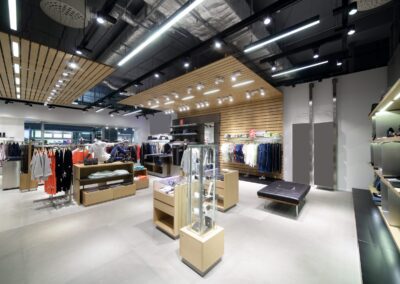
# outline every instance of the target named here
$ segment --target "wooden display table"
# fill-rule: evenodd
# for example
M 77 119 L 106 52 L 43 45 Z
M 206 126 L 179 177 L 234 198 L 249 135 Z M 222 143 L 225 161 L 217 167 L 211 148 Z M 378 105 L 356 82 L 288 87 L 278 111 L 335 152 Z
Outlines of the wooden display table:
M 146 169 L 138 170 L 134 170 L 134 177 L 142 176 L 146 176 L 146 178 L 145 179 L 137 180 L 135 181 L 136 187 L 137 190 L 142 189 L 148 188 L 149 186 L 149 179 L 147 169 L 145 168 Z
M 239 171 L 235 170 L 222 169 L 220 172 L 224 177 L 224 181 L 216 180 L 216 188 L 217 210 L 224 212 L 235 206 L 239 201 Z M 205 185 L 207 187 L 209 186 L 209 182 L 206 182 Z
M 210 270 L 220 261 L 224 253 L 224 230 L 221 226 L 216 226 L 211 230 L 201 236 L 191 230 L 190 226 L 186 226 L 180 230 L 180 256 L 182 257 L 182 261 L 188 265 L 202 276 L 206 274 Z
M 155 182 L 154 181 L 153 190 L 153 223 L 161 230 L 166 233 L 173 238 L 179 237 L 179 230 L 183 227 L 187 225 L 187 208 L 188 204 L 187 197 L 187 184 L 176 185 L 173 194 L 167 194 L 159 190 L 165 185 Z
M 82 204 L 86 206 L 108 201 L 128 196 L 134 195 L 136 192 L 136 186 L 134 182 L 133 166 L 132 162 L 117 162 L 112 163 L 93 165 L 75 164 L 73 167 L 73 175 L 74 179 L 73 186 L 73 197 L 77 204 Z M 127 170 L 130 174 L 93 179 L 88 178 L 89 175 L 100 171 L 113 171 L 115 170 Z M 100 186 L 97 188 L 84 189 L 85 185 L 94 185 L 96 184 Z M 110 184 L 114 181 L 122 181 L 116 184 L 114 183 Z

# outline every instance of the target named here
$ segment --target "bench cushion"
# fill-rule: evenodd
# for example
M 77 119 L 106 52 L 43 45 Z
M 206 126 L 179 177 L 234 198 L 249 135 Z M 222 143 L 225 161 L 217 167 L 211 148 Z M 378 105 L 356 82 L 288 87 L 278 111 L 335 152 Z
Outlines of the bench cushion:
M 273 200 L 290 203 L 296 205 L 298 205 L 305 197 L 310 190 L 310 186 L 308 185 L 296 183 L 281 181 L 276 181 L 263 188 L 257 192 L 258 197 L 271 199 Z

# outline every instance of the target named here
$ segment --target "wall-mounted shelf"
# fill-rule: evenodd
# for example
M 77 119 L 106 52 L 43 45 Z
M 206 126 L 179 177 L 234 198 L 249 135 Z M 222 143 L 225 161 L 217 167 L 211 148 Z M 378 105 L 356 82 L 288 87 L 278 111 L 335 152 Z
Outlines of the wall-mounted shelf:
M 170 134 L 173 136 L 194 136 L 199 134 L 197 133 L 183 133 L 179 134 Z
M 393 103 L 385 110 L 389 111 L 398 110 L 400 109 L 400 97 L 397 97 L 400 94 L 400 78 L 390 89 L 385 95 L 379 103 L 369 115 L 369 118 L 371 118 L 391 101 L 393 101 Z M 398 100 L 394 100 L 396 96 Z
M 382 182 L 384 182 L 386 186 L 395 192 L 398 196 L 400 199 L 400 188 L 397 188 L 393 186 L 387 178 L 383 176 L 380 170 L 375 169 L 374 171 L 376 175 L 380 178 Z
M 383 143 L 396 142 L 400 142 L 400 136 L 397 136 L 393 137 L 380 137 L 373 140 L 373 143 Z
M 176 128 L 191 127 L 198 126 L 198 124 L 196 123 L 192 123 L 190 124 L 176 125 L 172 125 L 171 128 Z

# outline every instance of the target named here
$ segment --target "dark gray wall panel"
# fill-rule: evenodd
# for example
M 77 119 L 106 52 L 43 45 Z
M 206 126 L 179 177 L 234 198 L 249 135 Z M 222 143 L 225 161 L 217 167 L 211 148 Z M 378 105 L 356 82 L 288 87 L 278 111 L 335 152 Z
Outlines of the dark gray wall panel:
M 333 122 L 326 122 L 324 123 L 318 123 L 314 124 L 314 181 L 315 185 L 325 188 L 334 189 L 334 144 L 335 140 L 334 133 L 334 126 Z
M 301 183 L 306 184 L 310 184 L 311 158 L 311 145 L 310 138 L 311 124 L 293 124 L 292 126 L 293 136 L 292 134 L 293 150 L 293 182 Z

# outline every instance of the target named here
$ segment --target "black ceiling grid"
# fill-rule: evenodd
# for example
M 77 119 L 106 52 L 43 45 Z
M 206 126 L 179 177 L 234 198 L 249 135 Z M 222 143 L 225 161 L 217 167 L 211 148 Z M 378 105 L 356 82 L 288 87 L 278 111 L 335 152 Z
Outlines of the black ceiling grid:
M 386 65 L 400 39 L 400 1 L 393 0 L 386 4 L 367 11 L 359 11 L 355 16 L 348 16 L 346 8 L 350 0 L 325 1 L 315 0 L 248 0 L 239 4 L 247 6 L 251 14 L 237 14 L 238 20 L 218 31 L 218 18 L 211 25 L 199 9 L 193 12 L 198 20 L 197 26 L 208 27 L 209 36 L 202 40 L 191 34 L 191 29 L 173 28 L 145 50 L 140 55 L 117 70 L 107 78 L 107 85 L 101 83 L 93 92 L 102 92 L 102 97 L 97 100 L 83 98 L 78 101 L 87 108 L 95 106 L 112 104 L 112 109 L 130 111 L 130 107 L 119 105 L 118 101 L 126 97 L 119 94 L 125 90 L 136 93 L 177 77 L 189 71 L 206 65 L 227 55 L 233 55 L 274 86 L 291 85 L 369 69 Z M 161 11 L 165 11 L 166 7 L 177 7 L 177 3 L 184 3 L 188 1 L 160 0 L 153 2 L 164 7 L 151 6 L 143 0 L 85 0 L 91 13 L 91 19 L 85 29 L 76 29 L 64 26 L 50 19 L 40 8 L 40 1 L 18 0 L 21 30 L 12 33 L 8 28 L 7 1 L 1 1 L 0 30 L 55 48 L 59 47 L 63 51 L 73 53 L 79 45 L 84 51 L 84 57 L 104 63 L 111 58 L 119 60 L 149 34 L 149 30 L 165 21 L 166 17 Z M 279 41 L 274 47 L 262 47 L 263 52 L 250 54 L 243 53 L 243 46 L 238 45 L 237 41 L 253 38 L 253 42 L 268 37 L 297 24 L 318 14 L 322 22 L 311 29 Z M 109 15 L 120 15 L 117 11 L 125 11 L 130 15 L 133 22 L 145 13 L 153 13 L 142 35 L 132 44 L 125 45 L 126 38 L 131 36 L 134 30 L 121 16 L 112 24 L 99 25 L 94 18 L 97 12 Z M 312 61 L 312 51 L 318 47 L 322 58 L 329 58 L 331 62 L 325 66 L 306 70 L 282 77 L 272 77 L 273 73 L 270 69 L 271 63 L 278 62 L 280 70 L 290 69 Z M 227 7 L 232 7 L 232 14 L 239 11 L 238 1 L 225 0 Z M 213 44 L 216 39 L 225 43 L 223 50 L 213 50 Z M 356 25 L 356 34 L 348 38 L 347 29 L 348 25 Z M 263 26 L 261 22 L 266 15 L 271 15 L 273 22 L 268 26 Z M 264 36 L 248 37 L 260 29 L 260 23 L 264 29 Z M 182 67 L 182 61 L 188 58 L 192 63 L 188 70 Z M 163 72 L 162 78 L 154 79 L 154 72 Z M 335 63 L 337 59 L 342 59 L 344 63 L 340 68 Z M 200 5 L 206 5 L 210 0 L 206 0 Z M 153 113 L 155 110 L 144 110 Z

